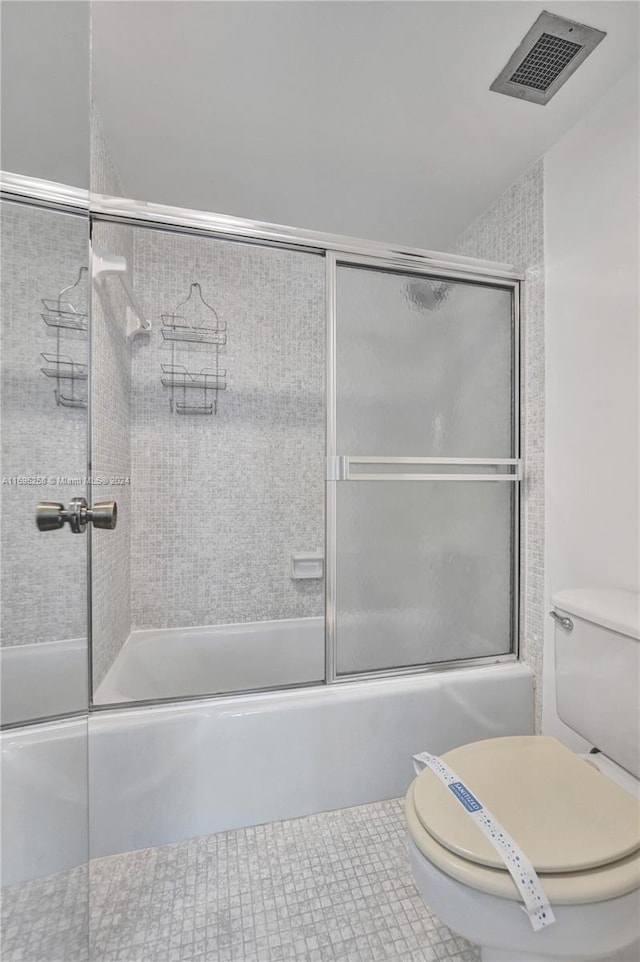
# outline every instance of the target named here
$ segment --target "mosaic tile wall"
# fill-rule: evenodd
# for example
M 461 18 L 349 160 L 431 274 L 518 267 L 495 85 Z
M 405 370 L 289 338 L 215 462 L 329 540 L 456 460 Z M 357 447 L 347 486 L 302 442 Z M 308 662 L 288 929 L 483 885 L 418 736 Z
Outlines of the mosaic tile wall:
M 92 101 L 90 115 L 90 188 L 93 193 L 106 194 L 114 196 L 125 196 L 120 176 L 108 146 L 103 130 L 99 112 Z
M 0 383 L 2 422 L 2 478 L 47 479 L 35 484 L 2 483 L 1 578 L 1 645 L 18 645 L 86 637 L 86 540 L 73 536 L 69 530 L 40 533 L 35 526 L 36 503 L 41 500 L 68 503 L 72 497 L 85 495 L 85 487 L 61 482 L 57 479 L 86 477 L 86 409 L 58 406 L 54 394 L 56 379 L 45 377 L 40 368 L 56 366 L 46 362 L 41 353 L 70 356 L 76 363 L 87 365 L 87 332 L 60 331 L 44 323 L 41 298 L 56 298 L 61 291 L 78 279 L 80 268 L 87 265 L 88 225 L 86 217 L 70 215 L 2 201 L 1 303 L 2 307 L 2 354 Z M 87 311 L 86 273 L 74 295 L 75 309 Z M 71 381 L 60 381 L 61 392 L 71 394 Z M 86 398 L 86 383 L 76 382 L 76 390 Z
M 126 336 L 125 326 L 127 301 L 118 278 L 110 277 L 92 295 L 92 477 L 104 483 L 93 483 L 92 502 L 115 500 L 118 506 L 118 524 L 114 531 L 91 531 L 92 557 L 92 644 L 94 688 L 100 683 L 131 631 L 130 559 L 131 555 L 131 485 L 127 482 L 114 484 L 113 479 L 129 479 L 131 474 L 131 433 L 130 426 L 131 372 L 131 345 Z M 122 196 L 121 182 L 103 136 L 98 115 L 94 107 L 92 114 L 91 186 L 93 191 Z M 130 232 L 118 225 L 94 223 L 92 242 L 95 247 L 107 253 L 125 256 L 133 274 L 134 254 Z
M 324 548 L 324 260 L 317 255 L 139 229 L 135 232 L 136 290 L 155 329 L 134 343 L 132 373 L 132 617 L 134 629 L 220 624 L 321 615 L 324 609 L 323 580 L 291 580 L 290 554 Z M 217 415 L 182 415 L 171 412 L 171 390 L 161 385 L 162 364 L 182 365 L 192 371 L 215 368 L 216 348 L 210 344 L 187 344 L 162 338 L 160 314 L 173 312 L 194 281 L 201 284 L 202 293 L 227 327 L 227 344 L 219 350 L 218 369 L 226 369 L 226 390 L 218 392 Z M 201 305 L 192 312 L 188 305 L 182 312 L 193 324 L 214 325 L 214 316 Z M 174 401 L 198 404 L 214 400 L 211 393 L 176 391 Z
M 521 590 L 521 655 L 534 671 L 536 679 L 536 727 L 540 731 L 542 702 L 542 670 L 544 623 L 544 428 L 545 418 L 544 369 L 544 261 L 543 162 L 539 161 L 527 171 L 477 220 L 463 233 L 454 246 L 455 253 L 510 263 L 525 273 L 526 280 L 522 324 L 522 432 L 525 469 L 522 503 L 522 527 L 524 547 L 524 569 Z

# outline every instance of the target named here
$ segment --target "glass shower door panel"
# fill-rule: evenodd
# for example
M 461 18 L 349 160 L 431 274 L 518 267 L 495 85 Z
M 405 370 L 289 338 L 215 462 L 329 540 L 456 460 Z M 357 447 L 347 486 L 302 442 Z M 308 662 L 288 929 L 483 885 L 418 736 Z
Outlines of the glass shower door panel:
M 73 498 L 86 495 L 87 456 L 88 302 L 87 266 L 88 222 L 86 215 L 65 213 L 3 199 L 0 203 L 2 223 L 2 307 L 0 314 L 2 345 L 0 404 L 2 419 L 2 532 L 0 555 L 2 604 L 0 612 L 1 725 L 25 723 L 86 710 L 88 703 L 87 596 L 87 539 L 67 531 L 38 531 L 35 508 L 40 501 L 69 505 Z
M 514 485 L 512 481 L 457 482 L 391 480 L 347 482 L 337 485 L 337 587 L 336 591 L 337 671 L 340 675 L 505 654 L 511 650 Z
M 88 682 L 87 601 L 87 538 L 67 530 L 37 530 L 36 513 L 38 502 L 69 505 L 73 499 L 86 494 L 87 456 L 88 291 L 87 276 L 88 217 L 2 199 L 0 203 L 2 226 L 2 375 L 0 391 L 2 422 L 2 489 L 0 656 L 1 753 L 2 765 L 0 810 L 2 906 L 0 929 L 3 962 L 88 962 L 88 809 L 87 732 Z
M 1 357 L 0 406 L 2 464 L 0 562 L 0 762 L 0 883 L 0 941 L 2 962 L 89 962 L 88 807 L 88 678 L 87 537 L 59 527 L 60 508 L 87 494 L 87 409 L 89 309 L 87 188 L 90 32 L 89 3 L 2 3 L 2 168 L 2 199 L 0 203 L 0 319 Z
M 131 284 L 152 326 L 148 334 L 130 341 L 125 330 L 126 302 L 123 289 L 115 284 L 101 286 L 92 300 L 92 446 L 94 475 L 119 475 L 132 482 L 104 494 L 119 499 L 118 537 L 92 541 L 93 614 L 92 653 L 94 704 L 101 705 L 193 697 L 323 682 L 325 670 L 324 622 L 325 328 L 325 264 L 317 254 L 120 224 L 93 222 L 93 245 L 125 256 L 132 267 Z
M 513 353 L 512 296 L 511 289 L 338 264 L 336 284 L 337 333 L 336 338 L 336 365 L 337 455 L 513 458 Z

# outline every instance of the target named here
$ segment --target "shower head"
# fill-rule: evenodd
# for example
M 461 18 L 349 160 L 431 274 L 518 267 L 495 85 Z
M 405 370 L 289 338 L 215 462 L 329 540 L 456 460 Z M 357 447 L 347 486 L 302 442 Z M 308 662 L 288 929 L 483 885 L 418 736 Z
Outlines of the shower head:
M 404 293 L 411 306 L 418 310 L 429 311 L 436 309 L 439 305 L 445 301 L 449 294 L 451 286 L 445 282 L 435 280 L 428 278 L 416 278 L 407 281 L 404 288 Z

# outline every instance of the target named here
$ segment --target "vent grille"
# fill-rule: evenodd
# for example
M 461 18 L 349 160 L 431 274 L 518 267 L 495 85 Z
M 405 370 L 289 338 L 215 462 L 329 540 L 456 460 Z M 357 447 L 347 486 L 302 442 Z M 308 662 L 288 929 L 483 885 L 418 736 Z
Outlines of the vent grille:
M 584 46 L 547 33 L 543 33 L 517 69 L 509 79 L 510 82 L 524 85 L 542 91 L 546 91 Z
M 491 90 L 538 104 L 545 104 L 551 99 L 607 34 L 592 27 L 543 11 L 539 16 L 505 66 L 491 86 Z

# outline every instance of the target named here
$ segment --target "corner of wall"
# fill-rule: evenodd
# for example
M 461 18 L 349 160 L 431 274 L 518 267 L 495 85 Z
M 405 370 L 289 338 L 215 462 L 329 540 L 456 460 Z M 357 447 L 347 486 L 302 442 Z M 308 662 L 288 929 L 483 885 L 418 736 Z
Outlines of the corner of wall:
M 93 99 L 90 105 L 90 190 L 94 193 L 125 197 L 121 177 L 105 136 L 99 111 Z
M 525 465 L 525 478 L 521 508 L 521 526 L 524 537 L 524 565 L 520 602 L 522 614 L 521 657 L 532 668 L 535 678 L 535 716 L 536 732 L 541 730 L 543 690 L 545 486 L 544 469 L 545 403 L 544 334 L 545 300 L 544 193 L 543 161 L 539 160 L 529 168 L 472 224 L 460 235 L 453 248 L 455 253 L 512 263 L 525 274 L 524 301 L 522 307 L 522 376 L 523 384 L 521 416 L 523 439 L 522 452 Z

